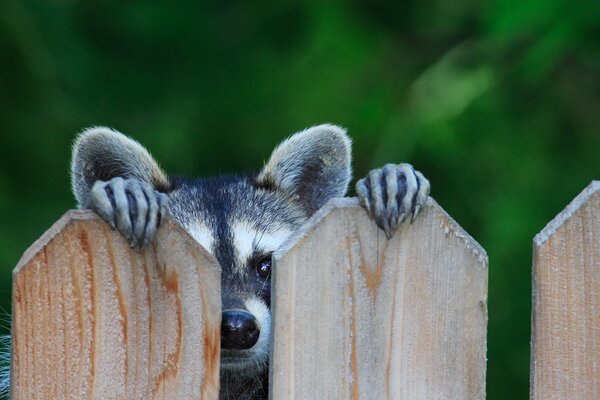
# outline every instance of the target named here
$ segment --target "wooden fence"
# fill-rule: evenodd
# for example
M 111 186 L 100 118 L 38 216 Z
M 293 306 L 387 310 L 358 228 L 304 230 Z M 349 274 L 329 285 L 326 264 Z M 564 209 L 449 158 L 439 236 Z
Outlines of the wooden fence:
M 406 225 L 388 242 L 353 199 L 341 199 L 326 206 L 301 231 L 274 254 L 273 315 L 270 389 L 272 399 L 485 399 L 487 301 L 487 256 L 484 250 L 431 199 L 416 223 Z M 141 253 L 130 249 L 125 240 L 90 212 L 71 210 L 26 252 L 13 273 L 13 310 L 12 399 L 218 399 L 220 328 L 220 274 L 217 262 L 173 221 L 167 221 L 159 231 L 155 243 Z M 535 238 L 532 353 L 532 399 L 600 399 L 600 182 L 595 182 Z
M 600 181 L 594 181 L 579 195 L 552 221 L 534 238 L 532 316 L 531 387 L 531 400 L 574 399 L 600 400 Z
M 389 242 L 353 199 L 343 199 L 325 207 L 296 239 L 275 254 L 272 367 L 272 396 L 277 399 L 485 399 L 487 301 L 487 257 L 483 249 L 466 234 L 438 205 L 431 201 L 413 225 L 404 225 Z
M 13 273 L 13 339 L 11 400 L 105 399 L 217 399 L 220 335 L 220 273 L 217 263 L 173 221 L 167 221 L 159 231 L 155 243 L 143 252 L 130 249 L 125 239 L 89 211 L 71 211 L 64 216 L 27 251 Z

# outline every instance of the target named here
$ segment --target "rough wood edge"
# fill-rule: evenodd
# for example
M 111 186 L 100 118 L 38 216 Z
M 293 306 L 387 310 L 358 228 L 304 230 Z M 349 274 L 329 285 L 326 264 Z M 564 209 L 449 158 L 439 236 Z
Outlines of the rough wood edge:
M 92 210 L 83 210 L 73 209 L 68 211 L 64 214 L 54 223 L 36 240 L 26 249 L 13 270 L 13 281 L 14 279 L 14 275 L 20 271 L 33 257 L 47 245 L 50 241 L 64 230 L 72 220 L 87 220 L 96 218 L 100 218 Z
M 582 191 L 558 214 L 534 237 L 534 246 L 540 246 L 546 242 L 550 236 L 556 232 L 558 228 L 564 224 L 567 220 L 571 218 L 574 213 L 592 196 L 596 193 L 600 192 L 600 180 L 594 180 Z
M 14 307 L 14 282 L 17 277 L 24 269 L 29 267 L 32 261 L 49 245 L 75 222 L 80 221 L 90 224 L 95 224 L 99 223 L 108 225 L 102 218 L 93 211 L 88 209 L 71 209 L 66 212 L 57 220 L 36 240 L 25 250 L 19 261 L 12 271 L 13 281 L 13 286 L 12 303 Z M 219 264 L 212 254 L 196 241 L 178 221 L 168 215 L 162 221 L 157 234 L 161 231 L 171 231 L 171 234 L 176 232 L 182 242 L 187 246 L 196 247 L 197 255 L 205 258 L 212 264 L 218 268 Z M 214 393 L 218 397 L 219 369 L 220 361 L 217 361 L 216 376 L 216 380 L 212 379 L 213 382 L 217 382 L 217 389 Z M 12 376 L 14 349 L 10 348 L 10 372 Z M 207 367 L 201 376 L 202 380 L 206 381 L 209 376 Z M 206 352 L 209 348 L 206 336 L 203 345 Z M 13 398 L 12 393 L 12 387 L 9 387 L 10 391 L 10 398 Z M 115 229 L 111 235 L 119 234 Z M 14 317 L 14 308 L 10 314 Z M 217 344 L 217 355 L 220 351 Z M 220 308 L 220 294 L 218 301 Z M 220 286 L 220 277 L 217 280 Z M 204 396 L 204 384 L 202 391 Z M 206 362 L 205 366 L 210 365 Z
M 530 321 L 531 327 L 530 350 L 529 383 L 530 383 L 529 394 L 529 400 L 536 400 L 535 383 L 535 372 L 538 367 L 537 358 L 537 332 L 536 323 L 538 314 L 540 298 L 538 291 L 538 270 L 540 267 L 538 258 L 540 253 L 544 248 L 544 244 L 565 224 L 573 217 L 590 198 L 600 192 L 600 180 L 592 180 L 590 184 L 587 186 L 534 237 L 533 241 L 532 262 L 531 279 L 532 285 L 531 292 L 531 314 Z
M 483 364 L 483 388 L 479 391 L 481 398 L 485 399 L 485 386 L 487 371 L 484 366 L 487 361 L 487 331 L 488 321 L 487 298 L 487 284 L 488 278 L 487 274 L 488 260 L 487 253 L 472 237 L 431 198 L 428 198 L 427 205 L 421 218 L 425 218 L 432 233 L 439 229 L 436 234 L 454 242 L 455 248 L 464 254 L 464 261 L 471 265 L 470 271 L 485 274 L 485 294 L 483 300 L 478 303 L 483 311 L 484 332 L 482 337 L 484 338 L 481 357 Z M 273 256 L 275 264 L 273 279 L 274 287 L 276 283 L 275 276 L 281 271 L 278 264 L 306 240 L 310 240 L 311 236 L 327 218 L 334 218 L 334 224 L 337 217 L 345 219 L 338 214 L 331 216 L 329 214 L 338 210 L 343 214 L 351 212 L 352 218 L 361 218 L 360 212 L 364 212 L 356 198 L 333 199 L 316 214 L 295 234 L 276 250 Z M 273 389 L 274 375 L 280 375 L 273 368 L 275 336 L 277 332 L 273 331 L 271 338 L 270 388 Z M 273 309 L 278 305 L 277 300 L 274 296 Z M 374 232 L 380 240 L 384 235 Z M 271 390 L 271 399 L 277 399 Z M 409 226 L 402 228 L 410 230 Z M 295 385 L 292 384 L 292 392 Z M 288 297 L 288 293 L 283 293 Z M 353 298 L 350 302 L 354 302 Z
M 310 232 L 314 231 L 324 218 L 335 209 L 354 208 L 361 208 L 357 198 L 351 198 L 339 198 L 331 200 L 308 220 L 301 229 L 300 229 L 284 242 L 273 254 L 274 260 L 280 260 L 284 255 L 290 251 L 306 237 Z M 488 256 L 484 248 L 467 232 L 431 197 L 428 197 L 426 207 L 445 218 L 441 219 L 440 227 L 446 235 L 451 233 L 461 241 L 472 255 L 477 258 L 485 269 L 488 265 Z
M 13 279 L 16 274 L 40 251 L 53 239 L 65 229 L 72 221 L 95 220 L 104 221 L 92 210 L 71 209 L 66 212 L 32 244 L 25 251 L 17 264 L 13 270 Z M 161 223 L 161 227 L 171 225 L 170 229 L 178 229 L 186 239 L 192 242 L 198 247 L 199 251 L 207 255 L 212 259 L 214 258 L 206 249 L 190 236 L 180 223 L 171 217 L 167 216 Z

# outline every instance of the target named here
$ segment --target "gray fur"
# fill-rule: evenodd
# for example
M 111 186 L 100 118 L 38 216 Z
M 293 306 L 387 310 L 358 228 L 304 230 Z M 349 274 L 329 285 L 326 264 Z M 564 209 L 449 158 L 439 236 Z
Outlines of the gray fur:
M 269 161 L 258 176 L 258 180 L 266 184 L 272 183 L 295 198 L 302 199 L 308 214 L 312 214 L 319 209 L 330 199 L 344 196 L 351 178 L 351 142 L 343 128 L 329 124 L 323 124 L 305 130 L 295 134 L 280 144 L 274 151 Z
M 0 335 L 0 398 L 2 398 L 9 395 L 10 391 L 10 367 L 11 343 L 11 339 L 10 335 Z
M 154 236 L 166 207 L 167 198 L 162 192 L 168 190 L 169 186 L 168 178 L 145 148 L 135 141 L 116 131 L 102 127 L 95 127 L 84 130 L 77 138 L 74 144 L 71 168 L 71 177 L 73 193 L 80 207 L 93 209 L 114 228 L 116 227 L 128 240 L 131 246 L 140 248 L 148 244 Z
M 74 195 L 79 205 L 83 207 L 88 207 L 90 203 L 89 197 L 92 186 L 98 181 L 109 181 L 114 177 L 133 178 L 149 184 L 158 191 L 167 191 L 169 185 L 167 176 L 146 149 L 136 141 L 118 132 L 106 127 L 93 127 L 85 130 L 76 138 L 73 147 L 73 154 L 71 166 L 71 182 Z
M 106 181 L 96 181 L 87 196 L 88 202 L 86 206 L 80 205 L 82 207 L 90 208 L 97 212 L 111 227 L 116 228 L 128 239 L 131 247 L 143 248 L 153 239 L 162 217 L 166 212 L 166 207 L 168 200 L 166 195 L 157 191 L 148 183 L 135 178 L 123 178 L 118 176 Z

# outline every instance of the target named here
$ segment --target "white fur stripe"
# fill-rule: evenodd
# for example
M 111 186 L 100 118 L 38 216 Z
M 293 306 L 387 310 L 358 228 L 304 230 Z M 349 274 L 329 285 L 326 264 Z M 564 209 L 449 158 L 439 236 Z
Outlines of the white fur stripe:
M 283 243 L 292 232 L 287 229 L 280 229 L 275 232 L 261 232 L 252 227 L 248 222 L 235 222 L 232 227 L 233 241 L 238 266 L 243 267 L 255 251 L 266 253 L 272 252 Z
M 246 309 L 255 317 L 258 322 L 260 333 L 258 341 L 251 349 L 254 358 L 258 360 L 262 360 L 267 358 L 269 353 L 269 346 L 271 330 L 271 316 L 270 311 L 265 303 L 261 300 L 255 297 L 253 297 L 245 302 Z
M 206 225 L 200 221 L 195 221 L 186 227 L 191 236 L 210 253 L 213 254 L 213 248 L 215 240 L 214 235 L 210 228 Z

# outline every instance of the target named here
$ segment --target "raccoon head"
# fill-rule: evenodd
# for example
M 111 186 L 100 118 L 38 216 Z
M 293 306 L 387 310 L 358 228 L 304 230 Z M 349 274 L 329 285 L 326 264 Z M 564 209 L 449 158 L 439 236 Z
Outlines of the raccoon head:
M 295 134 L 277 147 L 262 170 L 255 176 L 232 176 L 195 180 L 174 180 L 175 190 L 170 194 L 169 209 L 173 216 L 181 221 L 194 238 L 214 255 L 222 267 L 222 296 L 223 306 L 221 340 L 221 367 L 224 374 L 251 375 L 266 371 L 268 364 L 270 336 L 271 254 L 313 214 L 331 199 L 344 195 L 351 177 L 350 156 L 350 141 L 342 129 L 332 125 L 320 125 Z
M 116 176 L 139 179 L 152 185 L 156 190 L 167 193 L 169 198 L 168 209 L 171 215 L 182 223 L 189 233 L 218 260 L 222 269 L 222 296 L 221 363 L 222 379 L 265 375 L 268 366 L 270 335 L 271 267 L 271 254 L 312 215 L 331 199 L 345 195 L 351 176 L 350 142 L 343 129 L 333 125 L 320 125 L 292 135 L 275 149 L 263 169 L 255 175 L 192 179 L 166 177 L 147 151 L 134 141 L 117 132 L 104 129 L 96 141 L 79 138 L 75 147 L 72 177 L 73 190 L 81 206 L 85 206 L 89 191 L 95 180 L 108 180 Z

